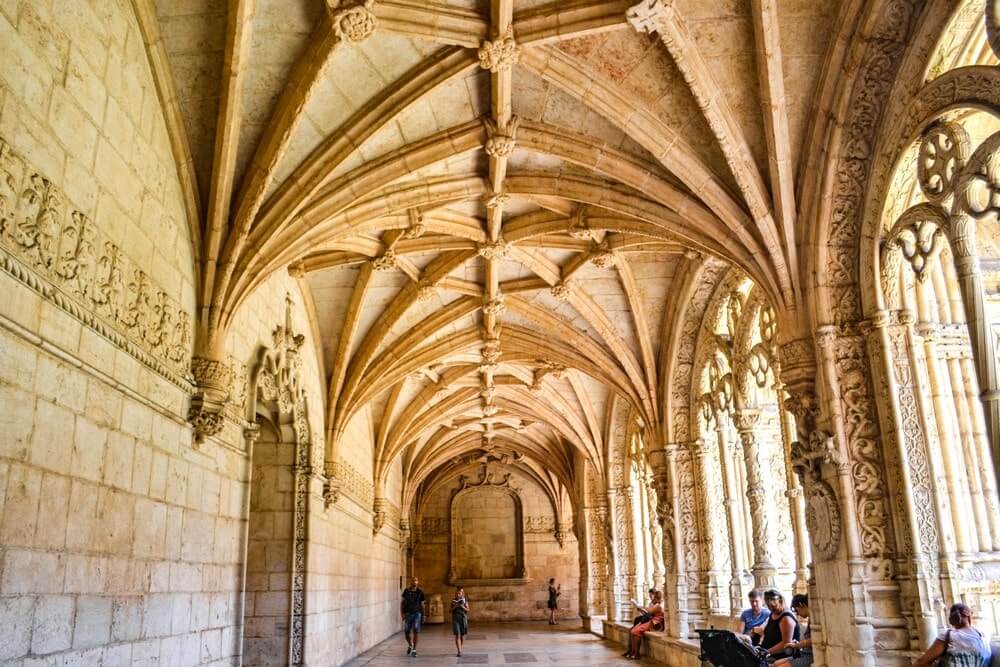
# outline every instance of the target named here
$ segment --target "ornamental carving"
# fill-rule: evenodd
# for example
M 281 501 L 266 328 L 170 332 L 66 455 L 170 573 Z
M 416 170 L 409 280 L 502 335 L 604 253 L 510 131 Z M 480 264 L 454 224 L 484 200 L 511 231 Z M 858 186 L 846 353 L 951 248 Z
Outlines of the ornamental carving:
M 556 525 L 554 517 L 543 515 L 538 516 L 528 516 L 524 517 L 524 534 L 554 534 L 556 530 Z
M 484 206 L 488 209 L 492 209 L 501 207 L 511 199 L 510 195 L 505 192 L 499 192 L 491 194 L 485 195 L 483 199 Z
M 478 51 L 479 63 L 481 68 L 495 73 L 504 70 L 508 70 L 519 61 L 519 48 L 514 38 L 513 30 L 509 29 L 504 35 L 497 37 L 492 41 L 484 40 Z
M 830 560 L 835 558 L 840 542 L 842 529 L 840 513 L 834 492 L 826 482 L 818 480 L 809 484 L 806 491 L 806 523 L 813 547 L 813 555 L 820 560 Z
M 600 243 L 595 243 L 592 247 L 589 258 L 591 263 L 596 267 L 602 269 L 607 269 L 613 267 L 616 261 L 616 257 L 614 252 L 610 247 L 606 239 Z
M 1000 1 L 996 0 L 987 0 L 985 6 L 985 22 L 988 41 L 993 53 L 1000 58 Z
M 519 117 L 513 115 L 508 122 L 498 126 L 490 117 L 484 117 L 483 121 L 487 130 L 488 138 L 485 148 L 487 155 L 493 158 L 507 158 L 514 152 L 516 145 L 516 133 L 520 123 Z
M 381 255 L 372 259 L 371 261 L 373 269 L 380 272 L 388 271 L 396 268 L 398 261 L 396 253 L 391 249 L 386 249 L 384 253 Z
M 115 243 L 108 238 L 97 223 L 73 207 L 62 190 L 37 171 L 0 137 L 0 264 L 6 272 L 174 383 L 183 386 L 189 371 L 193 329 L 189 314 Z
M 294 447 L 293 482 L 293 524 L 291 586 L 291 614 L 289 652 L 291 664 L 304 664 L 304 647 L 306 543 L 308 531 L 309 488 L 315 472 L 312 462 L 311 433 L 307 412 L 307 403 L 301 380 L 302 362 L 299 352 L 305 340 L 303 335 L 294 333 L 292 327 L 292 300 L 286 295 L 285 323 L 274 328 L 273 347 L 261 349 L 253 383 L 256 390 L 256 398 L 259 403 L 270 404 L 280 419 L 290 418 L 294 442 L 281 444 Z
M 584 206 L 579 206 L 574 212 L 570 220 L 568 231 L 569 236 L 575 239 L 585 241 L 593 239 L 593 232 L 587 224 L 586 209 Z
M 336 36 L 341 39 L 345 39 L 357 43 L 365 40 L 376 30 L 377 22 L 374 12 L 374 0 L 366 0 L 362 3 L 349 6 L 342 6 L 338 0 L 328 0 L 328 9 Z
M 499 338 L 492 337 L 485 340 L 482 350 L 482 356 L 484 361 L 490 364 L 495 364 L 501 356 L 501 343 Z
M 417 300 L 421 302 L 427 302 L 433 299 L 437 293 L 437 289 L 435 284 L 425 280 L 421 280 L 418 284 L 417 289 Z
M 510 249 L 510 245 L 501 239 L 496 241 L 487 241 L 478 245 L 477 250 L 478 255 L 488 260 L 492 260 L 503 259 L 507 257 Z
M 350 498 L 363 507 L 368 508 L 373 507 L 374 491 L 370 476 L 363 473 L 341 458 L 333 463 L 327 473 L 330 488 L 336 488 L 337 496 L 344 495 Z
M 550 291 L 551 295 L 558 300 L 563 301 L 567 301 L 571 293 L 571 287 L 565 282 L 561 282 L 551 286 Z
M 499 294 L 493 299 L 488 299 L 483 302 L 483 314 L 490 315 L 497 317 L 501 316 L 506 310 L 505 300 L 503 294 Z

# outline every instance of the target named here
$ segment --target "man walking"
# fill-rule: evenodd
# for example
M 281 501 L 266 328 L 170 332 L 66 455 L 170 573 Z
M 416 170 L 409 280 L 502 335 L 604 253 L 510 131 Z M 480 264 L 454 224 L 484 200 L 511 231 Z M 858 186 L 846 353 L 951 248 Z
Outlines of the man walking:
M 407 655 L 416 658 L 418 637 L 424 612 L 425 594 L 418 586 L 419 582 L 417 576 L 410 579 L 410 586 L 403 591 L 400 608 L 401 617 L 404 623 L 404 633 L 408 644 Z

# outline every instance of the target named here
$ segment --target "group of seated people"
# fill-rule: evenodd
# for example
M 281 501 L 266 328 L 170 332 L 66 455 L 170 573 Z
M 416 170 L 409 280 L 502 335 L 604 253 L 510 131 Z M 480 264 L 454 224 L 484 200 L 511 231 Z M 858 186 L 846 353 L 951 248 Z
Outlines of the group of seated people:
M 811 630 L 808 620 L 810 615 L 807 595 L 799 594 L 793 596 L 790 606 L 791 611 L 787 610 L 784 596 L 774 588 L 762 592 L 754 588 L 748 595 L 750 608 L 742 612 L 736 634 L 743 636 L 753 647 L 759 647 L 777 667 L 806 667 L 813 664 Z M 802 631 L 803 621 L 806 627 Z

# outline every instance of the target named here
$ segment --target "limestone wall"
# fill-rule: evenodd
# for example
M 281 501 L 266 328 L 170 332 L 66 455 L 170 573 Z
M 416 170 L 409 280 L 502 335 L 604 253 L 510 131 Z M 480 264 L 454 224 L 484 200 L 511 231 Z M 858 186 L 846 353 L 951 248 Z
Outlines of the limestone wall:
M 418 530 L 414 552 L 414 573 L 421 579 L 421 586 L 428 595 L 441 594 L 447 615 L 447 603 L 453 593 L 448 570 L 452 567 L 450 552 L 452 542 L 457 546 L 455 573 L 470 599 L 470 621 L 517 620 L 539 620 L 547 618 L 547 581 L 554 576 L 563 588 L 559 600 L 560 618 L 578 615 L 579 558 L 576 540 L 572 534 L 567 535 L 561 547 L 554 536 L 555 518 L 549 497 L 536 481 L 512 467 L 490 463 L 496 482 L 510 472 L 510 487 L 517 489 L 522 515 L 524 582 L 484 583 L 460 578 L 480 571 L 484 576 L 495 573 L 482 571 L 488 555 L 505 547 L 492 541 L 493 536 L 509 537 L 514 531 L 513 503 L 490 502 L 489 496 L 472 491 L 467 500 L 463 495 L 459 514 L 465 517 L 479 515 L 483 525 L 476 527 L 475 535 L 452 535 L 457 523 L 450 515 L 451 498 L 461 487 L 458 473 L 435 488 L 417 511 Z M 480 479 L 480 472 L 466 470 L 464 474 L 474 482 Z M 501 517 L 499 509 L 506 509 Z

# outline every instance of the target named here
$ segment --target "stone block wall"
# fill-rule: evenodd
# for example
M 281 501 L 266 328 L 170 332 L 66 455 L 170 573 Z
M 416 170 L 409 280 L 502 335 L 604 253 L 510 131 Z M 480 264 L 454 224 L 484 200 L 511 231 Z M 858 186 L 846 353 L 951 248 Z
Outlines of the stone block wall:
M 559 599 L 560 618 L 573 617 L 579 614 L 579 551 L 575 537 L 570 532 L 561 547 L 555 536 L 556 519 L 549 496 L 535 481 L 513 467 L 490 463 L 496 481 L 511 473 L 510 486 L 516 489 L 521 505 L 522 521 L 524 580 L 496 581 L 469 579 L 460 580 L 470 600 L 470 622 L 502 620 L 539 620 L 547 618 L 547 581 L 552 576 L 561 584 L 562 594 Z M 421 586 L 428 595 L 440 594 L 447 614 L 447 602 L 453 594 L 453 587 L 449 580 L 453 523 L 457 526 L 450 514 L 452 496 L 461 488 L 457 471 L 454 476 L 440 483 L 417 510 L 415 523 L 417 530 L 414 552 L 414 572 L 421 580 Z M 507 533 L 514 532 L 513 502 L 508 508 L 509 516 L 488 518 L 485 525 L 476 528 L 476 540 L 456 540 L 456 544 L 469 546 L 457 554 L 456 573 L 465 576 L 482 571 L 482 541 L 500 530 L 491 529 L 490 524 L 502 522 Z M 463 516 L 480 511 L 484 518 L 488 512 L 473 499 Z M 465 476 L 475 481 L 481 479 L 481 471 L 474 469 L 464 471 Z M 495 502 L 489 513 L 495 514 L 499 507 Z

